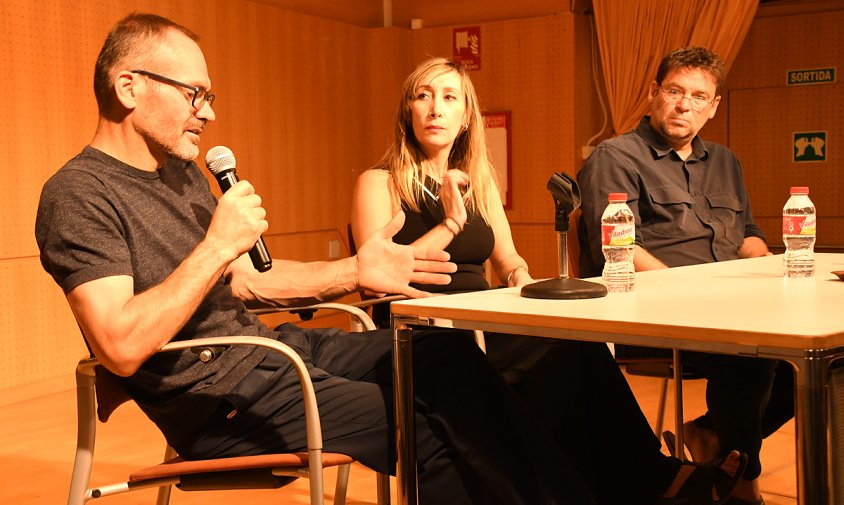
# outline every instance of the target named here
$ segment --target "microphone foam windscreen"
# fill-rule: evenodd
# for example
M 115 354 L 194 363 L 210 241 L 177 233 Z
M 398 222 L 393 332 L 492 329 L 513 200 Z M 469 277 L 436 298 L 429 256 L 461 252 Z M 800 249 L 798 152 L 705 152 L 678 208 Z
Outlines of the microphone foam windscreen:
M 236 161 L 233 152 L 228 147 L 222 146 L 217 146 L 212 148 L 207 152 L 205 160 L 207 168 L 213 173 L 216 174 L 227 169 L 234 169 L 236 166 Z

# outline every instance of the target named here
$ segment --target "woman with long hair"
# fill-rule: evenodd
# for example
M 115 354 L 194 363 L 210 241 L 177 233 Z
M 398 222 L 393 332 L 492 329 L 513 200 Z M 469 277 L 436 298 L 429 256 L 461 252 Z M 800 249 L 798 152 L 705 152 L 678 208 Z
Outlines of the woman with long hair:
M 397 113 L 393 142 L 377 165 L 359 175 L 353 195 L 352 231 L 358 245 L 402 211 L 407 215 L 403 227 L 393 238 L 394 242 L 447 250 L 458 267 L 448 286 L 418 286 L 424 290 L 452 292 L 489 289 L 482 266 L 488 258 L 498 277 L 509 286 L 520 286 L 532 282 L 527 263 L 516 251 L 486 144 L 483 120 L 478 100 L 467 70 L 461 64 L 445 58 L 431 58 L 420 64 L 406 80 Z M 588 484 L 599 504 L 716 504 L 726 502 L 745 465 L 746 457 L 735 452 L 711 466 L 686 465 L 661 453 L 659 440 L 654 436 L 627 383 L 605 344 L 499 334 L 486 334 L 487 357 L 542 422 L 550 434 Z
M 375 229 L 374 225 L 404 209 L 407 216 L 405 227 L 393 240 L 445 249 L 452 253 L 452 259 L 460 265 L 451 284 L 443 287 L 445 291 L 468 291 L 488 288 L 482 269 L 483 262 L 489 258 L 498 276 L 510 286 L 519 286 L 532 282 L 525 260 L 516 251 L 500 197 L 496 174 L 488 154 L 483 119 L 473 85 L 462 65 L 443 58 L 432 58 L 421 64 L 405 81 L 402 103 L 398 110 L 393 142 L 376 167 L 361 174 L 356 185 L 352 215 L 352 226 L 355 239 L 361 244 Z

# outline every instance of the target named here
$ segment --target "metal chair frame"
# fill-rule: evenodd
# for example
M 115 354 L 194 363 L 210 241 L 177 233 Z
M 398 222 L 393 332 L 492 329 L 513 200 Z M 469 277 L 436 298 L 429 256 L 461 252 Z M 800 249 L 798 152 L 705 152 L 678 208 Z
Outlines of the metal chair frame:
M 159 487 L 157 505 L 168 505 L 173 484 L 184 490 L 203 490 L 229 488 L 278 488 L 297 478 L 308 478 L 310 486 L 310 504 L 322 505 L 324 501 L 323 467 L 338 466 L 338 473 L 334 504 L 345 504 L 350 465 L 354 460 L 347 455 L 323 452 L 318 406 L 311 381 L 305 364 L 296 352 L 285 344 L 269 338 L 242 336 L 224 336 L 167 343 L 159 352 L 169 352 L 192 349 L 198 352 L 220 346 L 246 345 L 267 347 L 272 352 L 279 352 L 294 366 L 302 386 L 307 434 L 307 453 L 236 457 L 192 462 L 177 458 L 174 450 L 167 445 L 163 463 L 145 469 L 132 475 L 153 474 L 151 478 L 131 478 L 121 483 L 89 487 L 94 456 L 97 421 L 97 368 L 102 366 L 96 358 L 83 358 L 76 368 L 78 422 L 77 445 L 67 505 L 81 505 L 90 500 L 150 487 Z M 283 311 L 304 311 L 307 315 L 322 309 L 340 310 L 350 314 L 358 331 L 374 330 L 375 326 L 366 313 L 359 308 L 345 304 L 326 303 L 305 308 L 264 310 L 260 313 Z M 388 505 L 390 501 L 390 476 L 378 473 L 377 478 L 377 498 L 379 505 Z M 208 481 L 221 481 L 224 474 L 232 480 L 221 486 L 208 486 Z M 214 477 L 197 483 L 206 472 Z

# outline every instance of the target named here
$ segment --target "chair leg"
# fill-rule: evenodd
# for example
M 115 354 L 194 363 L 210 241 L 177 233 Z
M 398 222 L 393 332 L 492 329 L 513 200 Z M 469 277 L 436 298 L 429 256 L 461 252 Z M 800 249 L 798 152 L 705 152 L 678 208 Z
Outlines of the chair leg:
M 345 505 L 350 471 L 350 465 L 346 464 L 347 465 L 341 465 L 337 467 L 337 473 L 334 502 L 334 505 Z
M 158 487 L 158 491 L 156 505 L 169 505 L 172 487 L 169 485 L 165 486 Z
M 84 505 L 93 464 L 93 459 L 96 436 L 96 423 L 95 376 L 92 369 L 85 374 L 79 366 L 76 372 L 77 387 L 76 391 L 78 419 L 77 424 L 77 444 L 68 498 L 68 505 Z
M 474 330 L 474 335 L 476 343 L 485 354 L 486 352 L 485 336 L 483 332 L 484 331 L 479 330 Z
M 159 487 L 157 496 L 156 505 L 169 505 L 172 488 L 171 484 Z M 164 459 L 162 460 L 166 461 L 173 458 L 177 456 L 176 452 L 173 448 L 168 445 L 167 444 L 165 448 Z
M 665 414 L 666 407 L 667 405 L 668 379 L 661 380 L 660 393 L 657 416 L 655 424 L 654 431 L 657 437 L 660 437 L 663 431 Z
M 376 476 L 376 503 L 379 505 L 390 505 L 391 501 L 390 474 L 377 473 Z

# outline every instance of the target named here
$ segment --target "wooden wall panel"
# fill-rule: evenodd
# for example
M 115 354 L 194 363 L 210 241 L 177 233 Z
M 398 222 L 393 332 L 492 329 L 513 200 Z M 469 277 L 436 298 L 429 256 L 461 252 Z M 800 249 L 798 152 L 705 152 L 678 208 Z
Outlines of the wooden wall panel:
M 86 352 L 82 337 L 61 291 L 43 271 L 39 262 L 30 258 L 6 259 L 0 261 L 0 344 L 0 389 L 35 382 L 60 375 L 71 376 L 75 364 Z
M 729 120 L 729 103 L 730 94 L 728 89 L 722 90 L 722 96 L 715 116 L 706 123 L 699 133 L 704 139 L 726 145 L 729 144 L 728 132 Z
M 283 234 L 273 234 L 265 236 L 265 242 L 268 249 L 275 258 L 298 261 L 321 261 L 333 259 L 329 255 L 329 242 L 337 241 L 340 255 L 337 257 L 346 257 L 350 256 L 345 228 L 342 232 L 335 229 L 327 229 Z
M 844 127 L 844 86 L 839 84 L 821 86 L 785 87 L 731 91 L 730 120 L 730 145 L 740 156 L 745 172 L 745 178 L 751 198 L 754 215 L 763 227 L 769 242 L 778 246 L 781 234 L 781 212 L 791 186 L 809 186 L 810 196 L 818 211 L 818 246 L 844 245 L 844 203 L 841 198 L 841 188 L 844 184 L 844 174 L 841 170 L 843 158 L 840 144 Z M 793 163 L 793 132 L 827 130 L 827 161 Z M 777 104 L 776 110 L 771 109 L 767 104 Z
M 536 279 L 555 277 L 559 274 L 557 236 L 552 223 L 518 223 L 511 226 L 513 237 L 519 252 L 529 265 L 531 276 Z
M 42 4 L 19 0 L 4 0 L 0 5 L 0 66 L 6 76 L 0 82 L 0 153 L 8 183 L 0 185 L 0 199 L 3 218 L 0 222 L 0 322 L 0 389 L 72 373 L 74 362 L 84 354 L 84 344 L 60 290 L 41 269 L 33 233 L 36 209 L 42 184 L 55 170 L 89 141 L 96 125 L 96 109 L 91 84 L 94 60 L 111 21 L 105 19 L 110 9 L 101 1 L 101 11 L 92 3 Z
M 450 25 L 469 19 L 475 22 L 487 22 L 528 17 L 535 17 L 572 11 L 577 12 L 591 8 L 591 0 L 533 0 L 526 2 L 515 0 L 461 0 L 457 3 L 453 0 L 429 0 L 422 2 L 415 0 L 390 0 L 392 26 L 408 29 L 412 18 L 422 19 L 424 26 L 428 28 Z M 346 23 L 371 28 L 384 27 L 384 2 L 380 0 L 347 0 L 330 2 L 325 0 L 252 0 L 257 2 L 275 6 L 284 9 L 332 19 Z
M 443 0 L 423 2 L 411 0 L 394 0 L 392 9 L 394 26 L 409 28 L 411 18 L 422 19 L 424 27 L 437 27 L 455 24 L 455 19 L 469 19 L 474 20 L 476 24 L 482 22 L 491 22 L 503 19 L 512 19 L 542 16 L 570 11 L 572 2 L 568 0 L 532 0 L 528 2 L 517 0 L 462 0 L 458 2 L 450 0 Z
M 409 30 L 394 28 L 371 29 L 369 44 L 370 63 L 368 80 L 370 107 L 363 116 L 365 120 L 365 134 L 368 157 L 359 167 L 354 167 L 356 174 L 375 165 L 385 152 L 393 137 L 393 127 L 401 96 L 401 86 L 407 76 L 423 58 L 408 58 L 416 33 Z
M 793 185 L 809 185 L 810 195 L 818 210 L 818 246 L 844 246 L 844 204 L 841 199 L 844 125 L 844 88 L 838 76 L 838 83 L 806 86 L 787 86 L 787 72 L 791 70 L 836 67 L 840 74 L 844 60 L 844 34 L 840 28 L 844 20 L 844 11 L 838 11 L 760 18 L 755 20 L 727 78 L 728 104 L 722 104 L 719 114 L 728 116 L 728 144 L 741 159 L 753 206 L 754 216 L 767 235 L 769 245 L 781 247 L 781 209 L 788 196 L 788 188 Z M 792 143 L 794 132 L 827 131 L 827 160 L 823 162 L 794 163 Z
M 217 36 L 204 45 L 215 89 L 220 97 L 217 123 L 203 143 L 206 149 L 220 142 L 231 147 L 237 158 L 241 177 L 250 179 L 262 195 L 271 225 L 270 234 L 298 232 L 317 229 L 345 229 L 351 197 L 349 188 L 353 180 L 353 169 L 365 162 L 359 125 L 363 112 L 369 109 L 367 81 L 360 78 L 368 72 L 366 29 L 331 21 L 247 3 L 220 18 L 229 21 L 243 17 L 242 10 L 247 16 L 236 30 L 207 30 Z M 232 33 L 224 38 L 219 33 Z
M 820 12 L 774 17 L 756 18 L 734 63 L 727 80 L 729 89 L 752 89 L 766 87 L 785 87 L 787 70 L 814 68 L 840 64 L 844 48 L 844 34 L 840 28 L 844 15 L 839 3 L 838 11 Z
M 0 81 L 0 157 L 4 165 L 4 171 L 14 184 L 0 184 L 0 208 L 3 218 L 0 222 L 0 258 L 33 256 L 37 250 L 33 236 L 35 213 L 42 183 L 74 150 L 88 141 L 96 124 L 96 110 L 90 85 L 93 63 L 98 50 L 97 41 L 83 41 L 87 22 L 68 23 L 66 15 L 79 13 L 77 8 L 48 13 L 43 5 L 22 0 L 0 2 L 0 66 L 5 76 Z
M 553 172 L 570 167 L 574 161 L 574 121 L 571 112 L 574 104 L 572 42 L 572 14 L 487 24 L 482 32 L 483 59 L 480 71 L 473 74 L 482 105 L 489 111 L 511 111 L 511 163 L 512 179 L 510 183 L 512 203 L 508 216 L 513 224 L 553 221 L 553 206 L 551 198 L 545 189 L 546 183 Z M 517 244 L 520 250 L 530 245 Z
M 354 25 L 365 27 L 376 27 L 383 26 L 383 2 L 379 0 L 347 0 L 330 2 L 323 0 L 253 0 L 259 3 L 264 3 L 281 9 L 299 12 L 335 20 Z

